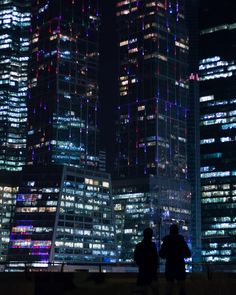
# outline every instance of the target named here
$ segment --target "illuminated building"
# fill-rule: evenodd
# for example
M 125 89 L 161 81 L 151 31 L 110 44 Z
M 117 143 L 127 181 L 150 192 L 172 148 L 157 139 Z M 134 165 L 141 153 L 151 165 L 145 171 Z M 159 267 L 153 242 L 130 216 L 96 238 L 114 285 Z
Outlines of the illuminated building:
M 27 165 L 23 170 L 11 232 L 8 256 L 8 261 L 17 261 L 16 267 L 22 260 L 38 264 L 52 262 L 115 262 L 116 249 L 114 233 L 113 208 L 111 193 L 110 176 L 103 172 L 105 168 L 105 153 L 99 150 L 99 130 L 97 125 L 98 91 L 97 75 L 98 67 L 98 38 L 100 19 L 97 1 L 66 1 L 62 0 L 42 1 L 32 1 L 31 54 L 29 76 L 28 120 L 27 155 Z
M 30 18 L 29 5 L 30 1 L 26 0 L 23 4 L 22 1 L 8 0 L 10 1 L 1 1 L 0 6 L 0 170 L 19 171 L 25 163 L 27 112 L 26 104 L 27 92 L 27 76 L 29 53 L 29 36 Z
M 12 221 L 15 208 L 16 198 L 18 192 L 19 186 L 20 180 L 19 182 L 20 177 L 19 172 L 5 171 L 0 171 L 0 180 L 1 178 L 0 187 L 0 242 L 0 261 L 2 262 L 6 260 L 7 253 L 8 249 L 10 230 L 10 225 Z
M 1 1 L 0 6 L 0 260 L 4 261 L 7 253 L 10 230 L 10 223 L 12 219 L 19 183 L 19 174 L 16 173 L 21 170 L 26 160 L 27 112 L 26 102 L 28 86 L 28 75 L 27 77 L 29 54 L 29 39 L 30 17 L 30 1 L 9 0 L 7 1 Z
M 118 252 L 120 260 L 128 261 L 133 260 L 134 245 L 142 239 L 144 229 L 148 226 L 152 227 L 154 232 L 154 237 L 158 246 L 164 236 L 169 233 L 169 227 L 171 223 L 178 222 L 181 231 L 186 237 L 188 242 L 190 242 L 190 234 L 189 230 L 191 219 L 191 211 L 189 186 L 184 179 L 183 181 L 169 179 L 152 175 L 146 177 L 123 180 L 117 180 L 113 182 L 114 205 L 116 225 L 116 230 L 118 245 Z
M 97 125 L 98 91 L 97 77 L 98 65 L 98 38 L 99 18 L 97 1 L 72 1 L 68 3 L 61 1 L 36 1 L 32 2 L 32 26 L 31 59 L 29 79 L 29 88 L 30 86 L 28 113 L 28 122 L 29 126 L 27 144 L 28 153 L 27 160 L 28 165 L 35 164 L 54 163 L 71 165 L 79 167 L 94 168 L 98 166 L 99 159 L 98 154 L 98 129 Z
M 236 152 L 235 146 L 236 138 L 236 90 L 235 86 L 236 62 L 235 46 L 234 41 L 236 34 L 236 29 L 235 4 L 231 1 L 223 1 L 220 6 L 212 6 L 213 1 L 207 1 L 202 3 L 201 8 L 200 62 L 199 66 L 200 78 L 200 114 L 201 158 L 201 180 L 202 224 L 202 252 L 203 260 L 207 262 L 236 262 L 236 244 L 235 240 L 236 228 Z
M 8 255 L 8 260 L 13 261 L 25 261 L 37 263 L 58 262 L 115 262 L 116 254 L 116 249 L 114 231 L 114 218 L 112 209 L 111 198 L 110 175 L 103 173 L 94 171 L 82 170 L 72 167 L 56 165 L 52 165 L 49 167 L 36 167 L 39 169 L 29 166 L 24 169 L 20 188 L 17 198 L 16 210 L 12 227 Z
M 132 254 L 135 243 L 141 239 L 142 231 L 145 227 L 150 226 L 154 229 L 156 239 L 160 240 L 167 231 L 171 222 L 179 222 L 181 229 L 189 241 L 190 227 L 190 201 L 191 197 L 189 185 L 187 179 L 187 141 L 188 92 L 189 88 L 188 77 L 188 37 L 185 18 L 184 1 L 154 1 L 131 0 L 127 1 L 116 1 L 119 42 L 119 55 L 120 59 L 119 82 L 120 97 L 117 111 L 116 134 L 117 152 L 115 174 L 117 179 L 113 184 L 116 215 L 118 220 L 117 227 L 117 235 L 121 260 L 129 260 L 133 258 Z

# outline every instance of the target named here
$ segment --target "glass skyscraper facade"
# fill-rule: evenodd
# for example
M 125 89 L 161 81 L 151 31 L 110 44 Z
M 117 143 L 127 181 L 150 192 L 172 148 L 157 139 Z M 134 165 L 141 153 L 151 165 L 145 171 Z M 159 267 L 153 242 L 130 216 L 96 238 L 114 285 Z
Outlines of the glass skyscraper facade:
M 236 35 L 236 18 L 234 13 L 235 5 L 232 1 L 225 1 L 218 7 L 208 4 L 213 4 L 213 1 L 207 1 L 201 4 L 201 11 L 200 62 L 199 66 L 200 78 L 200 114 L 201 158 L 201 178 L 202 212 L 202 252 L 203 260 L 207 262 L 236 262 L 236 244 L 235 240 L 236 228 L 236 152 L 235 146 L 236 134 L 236 90 L 235 86 L 236 64 L 235 44 L 234 42 Z
M 199 99 L 199 71 L 198 67 L 199 57 L 199 0 L 186 0 L 187 20 L 189 35 L 189 100 L 188 107 L 189 105 L 188 126 L 188 138 L 187 142 L 188 148 L 188 178 L 191 185 L 191 192 L 192 196 L 191 207 L 191 224 L 192 258 L 193 262 L 201 262 L 201 200 L 200 169 L 200 139 L 199 116 L 199 110 L 200 106 Z M 195 271 L 201 265 L 195 265 Z
M 31 18 L 30 13 L 30 1 L 10 0 L 0 2 L 0 260 L 5 261 L 7 254 L 10 230 L 10 224 L 12 220 L 16 198 L 19 186 L 19 173 L 26 161 L 27 114 L 27 109 L 28 71 L 29 53 L 30 33 L 29 31 Z
M 62 0 L 42 1 L 34 0 L 31 7 L 32 11 L 29 77 L 27 150 L 27 166 L 24 167 L 17 196 L 15 214 L 11 229 L 8 257 L 8 261 L 18 261 L 16 267 L 22 260 L 38 264 L 52 262 L 116 262 L 116 250 L 110 175 L 104 172 L 106 157 L 105 153 L 99 150 L 99 132 L 97 120 L 97 114 L 99 106 L 98 97 L 98 43 L 100 20 L 98 1 L 66 1 Z
M 98 94 L 97 74 L 98 70 L 98 32 L 100 20 L 98 12 L 98 1 L 60 1 L 32 1 L 32 37 L 30 49 L 31 53 L 31 61 L 29 77 L 29 88 L 28 117 L 27 164 L 33 164 L 54 163 L 71 165 L 79 167 L 96 168 L 99 162 L 98 151 L 98 128 L 97 124 Z
M 29 56 L 29 39 L 30 17 L 30 1 L 24 1 L 11 0 L 7 1 L 1 1 L 0 6 L 0 170 L 19 171 L 25 163 L 27 116 L 27 109 L 26 105 L 28 80 L 27 76 Z
M 141 1 L 131 0 L 127 1 L 116 1 L 119 42 L 119 57 L 120 61 L 119 84 L 120 95 L 117 111 L 116 133 L 117 151 L 115 173 L 118 180 L 113 182 L 115 206 L 117 216 L 122 222 L 122 227 L 117 229 L 121 259 L 127 260 L 133 257 L 122 256 L 122 250 L 132 253 L 135 243 L 141 239 L 142 231 L 145 227 L 150 226 L 156 231 L 155 237 L 160 240 L 172 222 L 179 222 L 181 230 L 189 239 L 190 223 L 190 204 L 191 196 L 187 178 L 187 133 L 188 99 L 189 84 L 188 79 L 188 35 L 186 26 L 184 1 Z M 124 184 L 122 188 L 122 178 Z
M 116 262 L 116 249 L 114 229 L 114 217 L 112 207 L 110 180 L 109 174 L 71 167 L 58 165 L 45 166 L 35 168 L 31 166 L 26 167 L 23 171 L 22 180 L 17 198 L 15 214 L 11 232 L 8 255 L 8 260 L 12 262 L 11 266 L 14 267 L 14 261 L 24 261 L 31 262 L 36 264 L 52 262 L 68 262 L 72 263 L 87 262 Z

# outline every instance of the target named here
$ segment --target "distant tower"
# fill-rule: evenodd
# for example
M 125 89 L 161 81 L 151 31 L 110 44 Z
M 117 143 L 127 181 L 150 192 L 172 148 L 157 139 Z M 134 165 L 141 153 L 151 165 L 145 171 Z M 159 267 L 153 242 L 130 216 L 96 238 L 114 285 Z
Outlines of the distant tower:
M 188 128 L 188 138 L 187 142 L 188 146 L 188 178 L 191 185 L 192 200 L 191 203 L 191 221 L 192 251 L 192 260 L 197 263 L 201 262 L 201 200 L 200 169 L 200 139 L 199 116 L 199 110 L 200 106 L 199 99 L 199 71 L 198 67 L 199 59 L 199 0 L 190 0 L 186 1 L 188 29 L 189 33 L 189 105 Z M 198 263 L 193 266 L 197 268 L 193 269 L 197 271 L 200 266 Z
M 156 238 L 160 241 L 161 237 L 166 233 L 171 222 L 179 222 L 181 229 L 189 239 L 190 229 L 190 189 L 187 179 L 187 137 L 188 93 L 189 88 L 188 77 L 188 35 L 186 27 L 184 1 L 157 1 L 142 0 L 138 1 L 116 1 L 119 39 L 119 55 L 120 61 L 119 84 L 120 94 L 117 112 L 116 132 L 117 152 L 115 172 L 118 180 L 113 183 L 114 191 L 115 205 L 118 221 L 118 237 L 121 259 L 126 260 L 132 259 L 132 252 L 135 244 L 141 237 L 141 233 L 144 227 L 149 226 L 153 227 Z
M 30 1 L 11 0 L 7 1 L 1 1 L 0 6 L 0 170 L 19 171 L 25 163 L 27 114 L 26 104 L 28 80 L 27 76 L 29 55 L 29 38 L 30 16 Z
M 234 12 L 236 8 L 234 1 L 225 1 L 219 6 L 214 5 L 214 1 L 202 1 L 200 9 L 200 60 L 199 64 L 200 80 L 200 109 L 201 165 L 202 225 L 202 252 L 203 260 L 207 262 L 233 262 L 236 258 L 236 245 L 235 241 L 236 225 L 236 109 L 236 89 L 235 85 L 236 69 L 236 57 L 235 48 L 236 28 L 236 17 Z M 231 265 L 226 265 L 227 269 L 229 269 Z

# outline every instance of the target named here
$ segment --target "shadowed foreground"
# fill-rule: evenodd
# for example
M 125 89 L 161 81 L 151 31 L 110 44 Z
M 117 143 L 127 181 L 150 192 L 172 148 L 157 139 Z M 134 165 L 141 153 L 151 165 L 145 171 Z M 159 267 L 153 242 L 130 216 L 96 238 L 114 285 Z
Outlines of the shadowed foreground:
M 0 273 L 0 288 L 1 294 L 34 295 L 47 295 L 51 294 L 62 295 L 72 295 L 83 294 L 88 295 L 92 294 L 117 295 L 124 295 L 128 294 L 135 295 L 141 294 L 135 283 L 136 281 L 136 274 L 130 273 L 90 273 L 82 271 L 74 273 Z M 206 273 L 197 273 L 195 274 L 189 274 L 186 281 L 187 294 L 192 295 L 233 295 L 236 291 L 236 274 L 230 273 L 213 273 L 210 278 L 206 276 Z M 155 294 L 158 294 L 158 288 L 160 295 L 164 295 L 165 281 L 163 274 L 160 274 L 159 281 L 154 283 Z

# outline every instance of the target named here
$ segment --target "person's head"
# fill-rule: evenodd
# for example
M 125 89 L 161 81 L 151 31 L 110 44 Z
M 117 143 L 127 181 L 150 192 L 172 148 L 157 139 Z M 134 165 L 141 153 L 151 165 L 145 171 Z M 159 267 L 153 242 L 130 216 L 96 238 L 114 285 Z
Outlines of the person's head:
M 178 235 L 179 231 L 178 226 L 177 224 L 172 224 L 170 227 L 170 234 L 174 235 Z
M 145 230 L 144 228 L 143 235 L 145 240 L 152 240 L 153 232 L 154 231 L 150 228 L 146 228 Z

